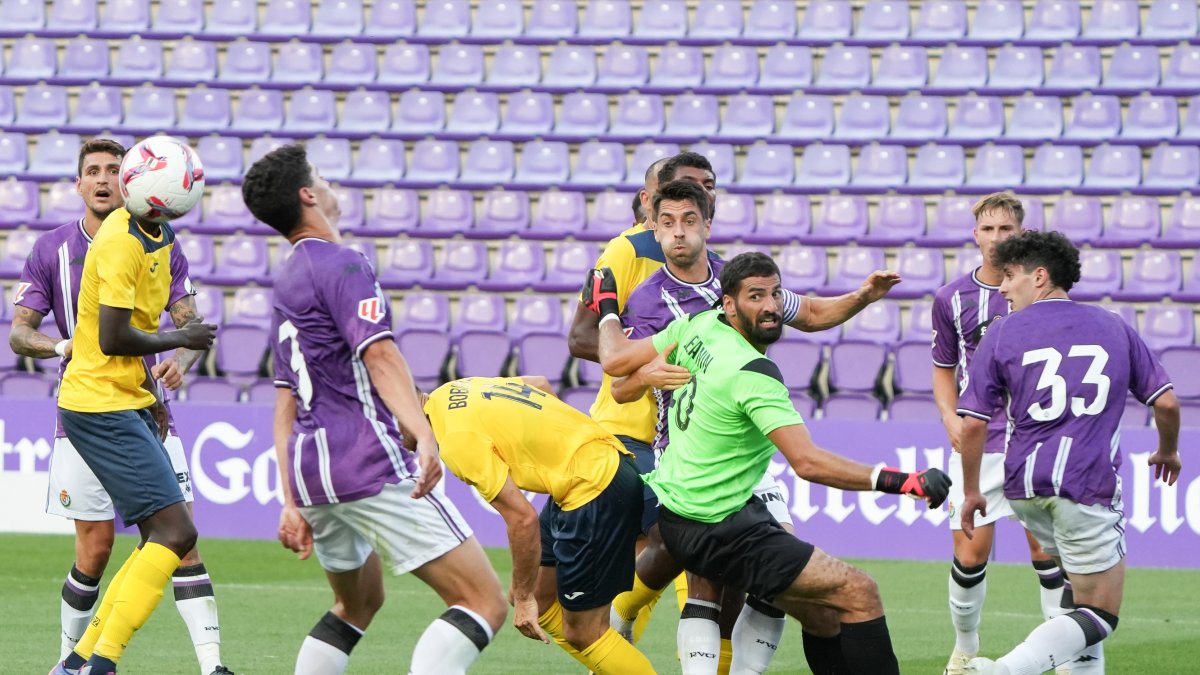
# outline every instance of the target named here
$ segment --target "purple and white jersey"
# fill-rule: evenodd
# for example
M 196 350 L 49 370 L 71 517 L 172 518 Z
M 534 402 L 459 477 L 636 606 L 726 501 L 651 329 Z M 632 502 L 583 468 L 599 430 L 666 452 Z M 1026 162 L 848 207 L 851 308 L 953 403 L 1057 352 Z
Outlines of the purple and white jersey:
M 1119 427 L 1128 391 L 1147 406 L 1173 386 L 1160 363 L 1136 332 L 1122 318 L 1100 307 L 1080 304 L 1064 298 L 1040 301 L 995 323 L 981 342 L 970 370 L 970 382 L 959 402 L 958 413 L 989 421 L 1003 407 L 1012 427 L 1005 462 L 1005 497 L 1014 499 L 1056 495 L 1086 505 L 1112 503 L 1118 487 L 1117 469 L 1120 465 Z
M 1009 304 L 999 292 L 999 287 L 985 284 L 976 277 L 977 270 L 940 288 L 935 295 L 932 311 L 933 336 L 932 359 L 936 367 L 955 368 L 960 397 L 969 384 L 969 369 L 978 345 L 993 322 L 1009 314 Z M 1007 426 L 1002 416 L 997 415 L 989 425 L 985 452 L 1004 453 Z
M 43 315 L 53 314 L 59 334 L 67 339 L 74 336 L 79 290 L 85 257 L 92 242 L 80 220 L 57 227 L 41 236 L 35 243 L 21 273 L 20 280 L 13 293 L 13 304 L 25 307 Z M 188 263 L 180 246 L 174 246 L 171 252 L 171 266 L 172 282 L 168 303 L 168 307 L 184 297 L 196 294 L 188 276 Z M 176 435 L 173 416 L 167 403 L 170 435 Z M 60 423 L 56 422 L 55 438 L 66 438 Z M 158 362 L 158 355 L 145 357 L 148 368 Z M 60 364 L 59 380 L 65 371 L 68 359 L 63 359 Z
M 308 238 L 297 241 L 275 278 L 272 345 L 276 387 L 290 387 L 297 403 L 297 414 L 288 449 L 294 500 L 297 505 L 308 506 L 357 500 L 379 493 L 385 484 L 393 484 L 415 475 L 415 456 L 402 448 L 400 427 L 372 385 L 362 356 L 365 349 L 377 340 L 392 340 L 390 303 L 377 282 L 374 269 L 362 253 L 325 240 Z

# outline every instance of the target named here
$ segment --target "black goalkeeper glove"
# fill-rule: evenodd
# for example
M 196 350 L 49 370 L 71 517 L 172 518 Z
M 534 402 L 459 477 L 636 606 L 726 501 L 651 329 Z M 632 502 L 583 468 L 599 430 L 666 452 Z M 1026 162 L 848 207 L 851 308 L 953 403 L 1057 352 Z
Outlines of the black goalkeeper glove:
M 590 270 L 585 281 L 581 294 L 582 302 L 587 308 L 603 317 L 609 314 L 619 314 L 619 307 L 617 297 L 617 286 L 614 274 L 610 268 L 604 267 Z
M 936 468 L 930 468 L 920 472 L 907 473 L 891 468 L 883 468 L 879 473 L 875 486 L 876 491 L 894 494 L 906 494 L 929 500 L 929 509 L 937 509 L 947 498 L 952 482 L 948 475 Z

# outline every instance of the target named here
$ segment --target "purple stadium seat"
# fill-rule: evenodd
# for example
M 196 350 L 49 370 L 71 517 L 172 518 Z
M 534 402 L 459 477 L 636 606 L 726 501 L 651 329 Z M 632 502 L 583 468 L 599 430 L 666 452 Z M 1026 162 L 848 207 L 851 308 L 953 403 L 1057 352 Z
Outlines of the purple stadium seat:
M 25 89 L 21 106 L 17 109 L 16 120 L 16 125 L 49 129 L 65 125 L 68 118 L 68 104 L 67 89 L 61 86 L 41 84 L 37 84 Z
M 940 418 L 940 412 L 935 401 L 932 396 L 914 395 L 901 395 L 892 400 L 888 407 L 888 419 L 901 422 L 927 421 Z M 924 351 L 928 352 L 927 344 Z
M 1125 189 L 1137 187 L 1141 181 L 1141 150 L 1134 146 L 1112 145 L 1104 144 L 1093 149 L 1088 163 L 1086 176 L 1083 185 L 1087 187 L 1111 190 L 1116 189 Z
M 856 186 L 880 188 L 905 185 L 907 179 L 907 154 L 903 146 L 895 145 L 881 145 L 877 143 L 872 143 L 860 149 L 857 163 L 851 183 Z
M 722 45 L 716 49 L 708 60 L 705 81 L 705 85 L 716 87 L 749 88 L 755 85 L 759 77 L 757 52 L 753 47 L 729 45 Z M 709 6 L 722 6 L 721 3 Z
M 781 270 L 781 279 L 784 286 L 789 289 L 801 293 L 813 292 L 825 286 L 827 275 L 827 262 L 824 249 L 796 244 L 789 244 L 782 247 L 776 260 Z M 823 331 L 816 333 L 806 334 L 802 337 L 807 341 L 822 343 L 836 341 L 836 331 Z M 785 330 L 785 337 L 791 334 Z
M 885 269 L 883 249 L 852 247 L 836 248 L 836 255 L 828 286 L 824 289 L 818 289 L 824 295 L 837 295 L 859 288 L 863 280 L 873 271 Z
M 30 230 L 11 230 L 8 234 L 3 255 L 0 259 L 0 277 L 14 279 L 19 277 L 25 262 L 39 236 L 38 232 Z M 32 214 L 36 215 L 36 205 Z
M 1183 272 L 1180 254 L 1176 251 L 1150 250 L 1140 250 L 1135 252 L 1122 288 L 1113 296 L 1117 299 L 1128 301 L 1156 301 L 1180 291 L 1183 278 Z
M 534 284 L 534 289 L 544 293 L 557 293 L 572 292 L 578 289 L 585 274 L 592 266 L 598 255 L 598 250 L 594 245 L 581 242 L 562 242 L 554 246 L 544 280 Z
M 450 332 L 455 341 L 467 331 L 505 331 L 507 316 L 504 295 L 490 293 L 466 293 L 461 298 L 456 312 L 452 313 Z
M 577 376 L 580 381 L 587 384 L 597 385 L 602 381 L 603 375 L 602 367 L 598 363 L 584 359 L 576 359 L 577 369 Z M 588 400 L 588 406 L 590 407 L 592 401 Z M 593 391 L 593 399 L 595 397 Z
M 704 79 L 704 55 L 699 47 L 675 45 L 667 45 L 655 52 L 649 85 L 659 87 L 686 88 L 699 86 Z
M 823 189 L 834 186 L 849 185 L 851 174 L 850 152 L 848 146 L 816 143 L 805 147 L 802 157 L 800 169 L 795 181 L 796 186 Z
M 119 126 L 122 116 L 122 100 L 120 90 L 115 87 L 107 87 L 94 83 L 89 86 L 79 89 L 75 106 L 70 119 L 70 126 L 101 128 Z
M 147 131 L 174 128 L 176 120 L 176 99 L 172 89 L 144 86 L 129 91 L 129 98 L 121 128 L 128 130 L 138 129 Z M 201 155 L 205 158 L 206 172 L 209 168 L 207 155 Z
M 1197 32 L 1197 14 L 1183 10 L 1186 4 L 1177 0 L 1152 0 L 1141 32 L 1143 38 L 1177 40 L 1195 37 Z
M 239 401 L 241 388 L 228 380 L 220 377 L 197 376 L 190 379 L 185 388 L 185 399 L 190 403 L 235 403 Z
M 309 0 L 267 0 L 258 33 L 266 35 L 287 36 L 305 35 L 309 32 L 311 21 L 311 9 Z
M 1063 45 L 1055 49 L 1054 55 L 1048 66 L 1045 83 L 1046 89 L 1090 89 L 1098 86 L 1101 78 L 1101 61 L 1099 47 Z
M 96 28 L 98 21 L 97 3 L 92 0 L 55 0 L 49 7 L 49 13 L 43 34 L 51 32 L 75 35 L 92 31 Z M 25 10 L 39 11 L 46 3 L 33 0 L 24 0 L 15 4 Z M 7 26 L 13 26 L 14 22 L 7 18 L 0 18 L 0 22 Z M 35 17 L 26 16 L 24 20 L 28 22 Z M 38 30 L 35 28 L 26 28 L 21 30 Z
M 962 3 L 951 0 L 931 0 L 921 5 L 916 24 L 913 31 L 913 37 L 920 40 L 947 41 L 961 38 L 965 35 L 968 23 L 966 6 Z
M 1047 140 L 1055 140 L 1061 136 L 1064 127 L 1062 105 L 1060 97 L 1044 96 L 1025 96 L 1016 100 L 1013 107 L 1011 120 L 1006 131 L 1006 137 L 1012 139 Z M 1092 97 L 1100 100 L 1108 97 Z M 1119 126 L 1119 109 L 1117 121 Z
M 1029 18 L 1029 24 L 1025 32 L 1025 38 L 1032 40 L 1066 41 L 1079 36 L 1081 25 L 1080 7 L 1078 3 L 1061 0 L 1036 0 Z
M 988 87 L 994 89 L 1036 89 L 1042 85 L 1044 77 L 1044 59 L 1041 49 L 1031 46 L 1005 45 L 995 52 L 994 60 L 988 82 Z
M 28 146 L 27 136 L 23 133 L 7 132 L 0 131 L 0 173 L 11 175 L 24 173 L 27 164 Z M 7 206 L 8 202 L 4 202 Z
M 1196 95 L 1188 99 L 1188 104 L 1178 136 L 1181 138 L 1192 139 L 1200 139 L 1200 95 Z
M 775 115 L 774 103 L 770 97 L 762 95 L 739 93 L 727 99 L 724 113 L 721 118 L 720 136 L 727 137 L 760 138 L 772 136 L 774 131 Z
M 869 392 L 874 390 L 880 373 L 884 365 L 888 350 L 887 345 L 868 341 L 850 341 L 844 340 L 831 347 L 830 354 L 829 382 L 831 390 L 846 392 Z
M 899 340 L 901 323 L 899 303 L 887 301 L 873 303 L 849 320 L 845 325 L 843 332 L 843 341 L 864 341 L 889 346 Z
M 516 174 L 514 180 L 517 183 L 537 185 L 553 185 L 565 183 L 569 173 L 568 150 L 567 143 L 537 140 L 524 144 L 518 159 Z
M 807 4 L 799 30 L 799 37 L 809 40 L 832 41 L 844 39 L 850 36 L 853 23 L 852 6 L 840 0 L 815 0 Z
M 932 333 L 932 302 L 918 300 L 910 304 L 910 309 L 906 319 L 902 321 L 901 340 L 906 342 L 911 341 L 925 345 L 927 359 Z
M 1083 166 L 1082 150 L 1077 146 L 1042 145 L 1035 151 L 1026 184 L 1029 187 L 1059 189 L 1078 186 L 1082 182 Z
M 609 191 L 596 194 L 584 225 L 584 232 L 576 232 L 575 236 L 579 238 L 604 241 L 610 239 L 626 229 L 630 225 L 631 218 L 629 194 Z M 578 228 L 577 222 L 574 228 Z
M 585 414 L 589 414 L 590 408 L 595 399 L 598 392 L 598 388 L 589 386 L 580 386 L 559 391 L 559 398 L 570 405 L 577 410 Z
M 424 284 L 432 277 L 434 264 L 431 242 L 405 238 L 392 240 L 384 251 L 380 266 L 379 279 L 383 288 L 406 288 L 419 284 Z M 405 312 L 411 315 L 420 305 L 419 299 L 411 297 L 406 301 Z M 402 317 L 401 326 L 408 327 L 412 317 Z M 431 308 L 435 301 L 429 300 L 428 303 Z M 436 296 L 444 300 L 444 296 Z M 444 325 L 439 328 L 444 330 Z
M 307 140 L 306 145 L 308 159 L 318 170 L 323 178 L 330 181 L 339 181 L 349 178 L 351 170 L 351 148 L 349 139 L 329 138 L 316 138 Z
M 540 332 L 561 334 L 561 328 L 564 321 L 562 304 L 558 297 L 530 294 L 523 294 L 517 297 L 514 309 L 508 327 L 508 332 L 515 340 L 519 340 L 527 334 Z
M 36 373 L 18 372 L 12 372 L 0 378 L 0 398 L 47 398 L 53 395 L 55 381 L 45 376 Z
M 1112 202 L 1102 236 L 1094 245 L 1108 247 L 1135 247 L 1144 243 L 1158 241 L 1161 231 L 1160 207 L 1157 200 L 1144 197 L 1118 197 Z
M 832 135 L 834 124 L 833 102 L 831 97 L 796 93 L 788 99 L 781 123 L 778 135 L 781 139 L 796 140 L 822 140 Z
M 6 75 L 10 78 L 39 80 L 52 77 L 56 69 L 56 50 L 52 40 L 30 36 L 26 36 L 12 41 L 7 63 Z
M 364 85 L 372 82 L 377 78 L 376 66 L 377 58 L 374 45 L 348 42 L 336 45 L 330 54 L 328 67 L 325 76 L 325 82 L 336 85 Z
M 981 0 L 976 9 L 975 15 L 969 29 L 969 38 L 1002 42 L 1019 39 L 1024 31 L 1024 12 L 1021 0 Z
M 471 28 L 471 35 L 505 39 L 522 34 L 524 21 L 522 3 L 518 1 L 505 1 L 480 4 L 475 13 Z
M 577 231 L 586 218 L 586 199 L 583 193 L 573 192 L 547 191 L 542 192 L 534 208 L 533 216 L 530 223 L 530 231 L 527 236 L 531 238 L 558 239 Z
M 412 234 L 419 236 L 446 237 L 467 232 L 471 229 L 474 218 L 474 199 L 470 192 L 445 188 L 441 188 L 425 193 L 425 204 L 417 230 Z
M 167 79 L 191 83 L 203 83 L 210 82 L 216 79 L 217 71 L 217 58 L 214 43 L 185 40 L 176 43 L 173 49 L 165 75 Z
M 228 45 L 226 49 L 226 56 L 221 65 L 218 79 L 223 82 L 252 84 L 265 82 L 269 79 L 271 71 L 271 48 L 269 44 L 264 42 L 252 42 L 240 40 Z
M 1200 198 L 1194 197 L 1181 197 L 1173 200 L 1167 225 L 1162 240 L 1158 245 L 1174 248 L 1179 247 L 1200 246 Z
M 947 133 L 947 138 L 955 140 L 981 140 L 999 138 L 1003 132 L 1005 119 L 1003 101 L 999 97 L 987 96 L 969 96 L 958 99 Z
M 1146 187 L 1159 190 L 1174 191 L 1195 188 L 1200 180 L 1200 149 L 1193 145 L 1180 145 L 1178 146 L 1156 146 L 1152 152 L 1145 179 Z
M 268 254 L 265 238 L 242 235 L 231 235 L 224 238 L 212 276 L 207 280 L 215 285 L 230 286 L 241 286 L 251 282 L 265 283 L 269 281 L 267 273 L 268 263 Z
M 363 5 L 362 0 L 319 0 L 316 16 L 309 31 L 310 35 L 325 37 L 350 38 L 358 37 L 363 31 Z
M 811 207 L 809 197 L 802 195 L 772 193 L 764 197 L 755 232 L 748 240 L 757 243 L 781 243 L 793 241 L 811 232 Z M 820 282 L 824 282 L 824 268 L 822 267 Z M 781 256 L 787 253 L 786 246 Z
M 434 139 L 423 139 L 413 144 L 412 159 L 405 176 L 410 180 L 431 183 L 438 183 L 454 181 L 458 177 L 460 169 L 458 145 L 453 141 L 441 141 Z
M 896 268 L 904 280 L 903 284 L 892 291 L 891 296 L 898 298 L 912 297 L 917 298 L 932 294 L 945 283 L 944 266 L 944 256 L 940 250 L 929 248 L 901 248 L 897 255 Z
M 668 0 L 651 1 L 643 3 L 637 20 L 633 28 L 633 36 L 663 40 L 682 38 L 687 33 L 688 15 L 688 9 L 686 3 Z
M 1194 311 L 1189 305 L 1171 304 L 1152 304 L 1147 306 L 1142 318 L 1140 333 L 1143 338 L 1152 349 L 1160 351 L 1169 347 L 1190 346 L 1195 343 L 1195 328 Z
M 685 93 L 674 97 L 670 112 L 666 118 L 665 135 L 699 136 L 703 137 L 715 134 L 720 124 L 718 98 L 715 96 Z
M 716 205 L 716 213 L 712 223 L 710 241 L 717 243 L 724 243 L 742 239 L 749 239 L 756 227 L 756 207 L 753 195 L 722 192 L 717 194 Z
M 925 47 L 913 45 L 898 45 L 894 44 L 887 47 L 881 52 L 873 83 L 874 87 L 904 90 L 920 89 L 928 82 L 928 66 L 929 60 Z
M 766 50 L 758 81 L 759 87 L 792 90 L 792 91 L 810 86 L 813 80 L 814 67 L 811 47 L 802 45 L 775 44 Z
M 885 41 L 902 40 L 908 37 L 910 25 L 909 18 L 909 8 L 907 0 L 868 0 L 863 6 L 859 15 L 859 20 L 855 33 L 855 38 Z
M 469 136 L 483 135 L 495 132 L 499 127 L 499 102 L 497 93 L 469 91 L 458 94 L 455 98 L 446 125 L 446 132 Z
M 204 33 L 210 36 L 220 36 L 231 40 L 236 38 L 254 34 L 257 28 L 258 3 L 250 0 L 214 0 L 208 12 Z
M 962 187 L 965 174 L 965 159 L 963 147 L 955 145 L 926 145 L 918 149 L 913 168 L 908 182 L 909 186 L 926 188 L 947 189 Z
M 73 182 L 61 181 L 50 185 L 48 190 L 38 219 L 41 223 L 55 226 L 79 219 L 84 213 L 83 203 Z
M 885 195 L 879 199 L 875 214 L 865 238 L 873 244 L 893 246 L 920 239 L 924 235 L 926 228 L 925 208 L 924 201 L 918 197 L 895 195 Z
M 778 187 L 792 184 L 795 177 L 795 162 L 794 151 L 790 146 L 778 144 L 764 144 L 758 143 L 748 148 L 742 170 L 737 181 L 739 185 L 755 187 Z
M 1140 45 L 1136 46 L 1124 44 L 1117 47 L 1109 61 L 1108 68 L 1104 75 L 1103 86 L 1107 88 L 1119 89 L 1144 90 L 1152 88 L 1158 85 L 1160 77 L 1159 58 L 1158 50 L 1155 46 Z
M 1101 140 L 1117 136 L 1121 126 L 1121 107 L 1119 98 L 1115 96 L 1097 96 L 1089 94 L 1072 99 L 1072 114 L 1063 136 L 1072 139 Z
M 426 4 L 423 16 L 417 29 L 417 33 L 424 36 L 442 38 L 454 38 L 466 36 L 469 32 L 471 21 L 470 3 L 459 0 L 438 0 Z
M 987 61 L 987 52 L 985 48 L 976 46 L 947 45 L 943 50 L 931 85 L 936 88 L 961 89 L 975 89 L 983 87 L 988 78 Z
M 920 94 L 901 98 L 896 114 L 896 119 L 890 135 L 891 140 L 910 140 L 914 141 L 935 140 L 945 135 L 947 128 L 947 108 L 945 99 L 939 96 L 924 96 Z
M 211 277 L 215 266 L 215 251 L 214 242 L 211 237 L 190 232 L 188 236 L 178 238 L 181 248 L 189 262 L 189 274 L 193 279 L 205 282 Z M 222 299 L 220 315 L 212 313 L 213 323 L 221 323 L 215 319 L 223 318 L 223 301 Z M 218 296 L 223 298 L 223 293 L 218 289 L 203 289 L 210 292 L 215 292 Z
M 428 45 L 402 42 L 386 45 L 379 67 L 378 82 L 383 85 L 394 86 L 406 86 L 417 85 L 427 82 L 430 78 L 430 58 Z M 368 23 L 368 35 L 372 29 Z M 379 7 L 381 3 L 375 3 L 375 7 Z
M 397 345 L 402 354 L 406 355 L 416 385 L 426 391 L 430 391 L 440 383 L 442 369 L 450 350 L 450 339 L 446 334 L 423 329 L 406 329 L 397 336 Z
M 904 342 L 898 345 L 895 350 L 894 379 L 895 389 L 901 392 L 908 393 L 931 394 L 933 390 L 932 379 L 932 368 L 930 360 L 930 343 L 926 340 L 911 342 Z
M 596 55 L 593 46 L 561 44 L 553 47 L 543 81 L 546 86 L 569 87 L 588 87 L 596 81 L 597 73 Z
M 416 30 L 416 5 L 415 0 L 381 0 L 371 3 L 371 11 L 363 31 L 366 36 L 394 38 L 409 36 L 413 35 Z
M 1050 229 L 1060 232 L 1077 244 L 1092 243 L 1100 238 L 1102 227 L 1102 209 L 1099 199 L 1091 197 L 1064 195 L 1058 199 L 1052 210 L 1049 223 Z
M 66 79 L 86 81 L 101 80 L 107 78 L 109 67 L 109 51 L 107 43 L 103 41 L 84 38 L 76 38 L 69 41 L 64 48 L 62 59 L 58 69 L 58 80 Z
M 164 71 L 164 64 L 162 42 L 144 40 L 135 37 L 131 39 L 122 41 L 118 47 L 112 64 L 111 75 L 112 79 L 117 80 L 146 81 L 160 77 Z
M 445 243 L 439 255 L 435 257 L 433 277 L 425 284 L 431 289 L 461 290 L 482 280 L 487 273 L 488 261 L 486 246 L 481 242 L 471 242 L 459 240 L 450 240 Z
M 1080 300 L 1095 300 L 1117 294 L 1122 284 L 1122 271 L 1120 253 L 1114 250 L 1087 249 L 1080 252 L 1081 278 L 1073 287 L 1070 292 L 1073 298 Z
M 733 182 L 736 163 L 734 159 L 735 155 L 733 146 L 728 144 L 717 144 L 704 141 L 690 145 L 689 150 L 705 156 L 709 161 L 714 170 L 717 184 L 728 184 Z
M 575 0 L 535 0 L 524 33 L 528 37 L 561 39 L 576 35 L 578 14 Z
M 392 127 L 392 131 L 414 134 L 439 133 L 445 125 L 445 100 L 443 92 L 433 91 L 410 90 L 401 94 L 395 118 Z
M 493 377 L 500 376 L 509 359 L 512 348 L 512 340 L 507 334 L 497 330 L 472 330 L 464 333 L 458 338 L 457 357 L 455 363 L 455 372 L 458 377 Z
M 1133 39 L 1138 35 L 1140 12 L 1138 5 L 1124 0 L 1100 0 L 1092 5 L 1089 19 L 1084 28 L 1082 36 L 1086 38 L 1111 39 Z
M 578 32 L 581 37 L 609 39 L 619 39 L 630 34 L 632 27 L 632 14 L 629 0 L 597 0 L 586 3 L 583 19 L 580 23 Z
M 651 137 L 659 135 L 665 123 L 665 112 L 662 97 L 656 94 L 627 93 L 622 95 L 617 99 L 610 130 L 610 136 Z M 597 107 L 600 101 L 608 99 L 601 94 L 598 99 L 576 99 L 575 105 L 580 106 L 578 113 L 588 116 L 583 118 L 589 126 L 598 127 L 604 110 L 608 105 Z
M 826 51 L 815 82 L 816 86 L 844 89 L 858 89 L 868 85 L 871 77 L 871 62 L 869 48 L 862 46 L 854 46 L 834 45 Z
M 396 140 L 372 138 L 364 140 L 360 144 L 351 175 L 354 179 L 383 182 L 395 182 L 403 176 L 405 171 L 403 142 Z
M 335 124 L 335 101 L 333 91 L 306 89 L 292 93 L 288 100 L 285 121 L 286 128 L 291 132 L 306 133 L 319 133 L 333 128 Z M 348 141 L 345 151 L 347 162 L 347 174 L 348 172 L 349 149 Z
M 625 176 L 625 160 L 624 147 L 618 143 L 587 141 L 578 147 L 569 183 L 577 185 L 591 185 L 596 186 L 623 184 Z
M 271 82 L 301 84 L 310 84 L 319 82 L 323 79 L 324 59 L 322 48 L 318 43 L 290 42 L 282 44 L 278 47 L 274 57 L 274 65 L 271 71 Z
M 473 230 L 467 233 L 467 237 L 502 238 L 520 232 L 528 227 L 530 207 L 528 194 L 520 191 L 493 190 L 484 193 L 479 219 Z
M 531 241 L 502 241 L 496 254 L 496 263 L 488 273 L 487 278 L 479 282 L 480 288 L 487 291 L 500 292 L 510 292 L 530 289 L 545 276 L 545 251 L 541 242 Z
M 554 123 L 554 103 L 551 94 L 544 92 L 531 92 L 525 91 L 509 95 L 500 126 L 500 132 L 505 134 L 542 135 L 549 133 Z
M 484 74 L 484 57 L 481 45 L 469 44 L 449 43 L 441 46 L 438 52 L 438 57 L 434 67 L 432 79 L 440 84 L 453 85 L 476 85 L 483 82 Z
M 488 84 L 510 86 L 535 86 L 541 78 L 540 57 L 537 47 L 525 45 L 501 45 L 496 51 L 492 58 L 487 80 Z
M 224 293 L 220 288 L 198 288 L 194 297 L 197 314 L 203 318 L 205 322 L 219 325 L 225 323 L 224 300 Z M 269 303 L 266 308 L 269 317 L 271 309 Z M 172 322 L 168 320 L 165 326 L 172 326 Z M 192 261 L 189 257 L 189 267 Z
M 566 337 L 562 335 L 560 330 L 550 333 L 535 333 L 526 335 L 517 341 L 517 351 L 516 372 L 521 375 L 545 375 L 556 389 L 561 385 L 565 368 L 570 356 Z
M 835 394 L 828 398 L 822 406 L 823 418 L 851 421 L 869 421 L 878 420 L 883 406 L 879 400 L 867 394 L 848 393 L 850 394 Z
M 814 375 L 822 360 L 822 346 L 815 343 L 789 339 L 775 342 L 768 347 L 767 354 L 779 367 L 785 384 L 791 391 L 806 391 L 811 388 Z M 785 328 L 785 332 L 791 330 Z
M 277 130 L 283 127 L 284 116 L 282 92 L 277 90 L 267 90 L 249 89 L 241 92 L 230 126 L 231 129 L 250 132 L 264 132 Z
M 35 32 L 42 30 L 46 20 L 45 3 L 33 0 L 6 0 L 0 4 L 0 23 L 6 31 Z
M 703 3 L 696 6 L 688 33 L 689 37 L 696 38 L 721 39 L 737 38 L 741 36 L 743 25 L 742 8 L 740 3 L 731 1 Z
M 183 129 L 205 132 L 225 130 L 229 126 L 232 114 L 229 90 L 223 89 L 215 89 L 199 88 L 188 91 L 185 97 L 181 115 L 178 126 Z
M 604 94 L 584 92 L 580 91 L 567 94 L 561 99 L 555 131 L 560 134 L 587 136 L 602 136 L 608 128 L 608 98 Z M 618 116 L 625 114 L 624 123 L 631 124 L 639 118 L 637 110 L 650 110 L 656 99 L 661 113 L 661 100 L 655 95 L 636 96 L 626 95 L 618 99 Z M 661 118 L 657 130 L 661 130 Z M 638 99 L 644 101 L 639 104 Z M 632 110 L 626 112 L 627 107 Z
M 100 16 L 99 29 L 103 32 L 126 34 L 135 34 L 145 32 L 150 26 L 150 4 L 148 0 L 114 0 L 106 2 L 104 10 Z
M 37 137 L 30 160 L 28 170 L 30 174 L 44 175 L 56 177 L 76 175 L 78 163 L 78 149 L 81 141 L 78 134 L 62 134 L 51 131 Z
M 196 226 L 196 230 L 208 233 L 231 233 L 240 229 L 248 229 L 257 223 L 243 202 L 240 187 L 226 184 L 214 186 L 208 190 L 209 196 L 208 203 L 203 213 L 202 219 Z
M 337 190 L 336 195 L 340 212 L 337 223 L 339 229 L 345 232 L 359 231 L 363 229 L 366 213 L 365 197 L 362 190 L 355 188 L 342 187 Z M 355 247 L 352 242 L 347 245 L 362 251 L 371 261 L 374 266 L 377 256 L 373 240 L 358 240 L 362 246 Z
M 337 125 L 338 130 L 345 132 L 370 133 L 389 128 L 391 124 L 391 109 L 390 98 L 385 92 L 358 90 L 347 93 Z M 363 143 L 369 142 L 364 139 Z
M 972 212 L 973 199 L 961 196 L 939 198 L 936 202 L 926 238 L 917 242 L 921 246 L 955 246 L 971 241 L 975 222 Z
M 755 0 L 749 9 L 744 30 L 745 37 L 764 40 L 786 40 L 794 37 L 797 29 L 796 16 L 796 8 L 794 3 L 783 0 Z M 848 26 L 845 34 L 849 34 Z
M 468 147 L 460 181 L 488 186 L 509 181 L 513 176 L 515 160 L 515 150 L 512 142 L 481 139 L 472 142 Z
M 251 325 L 266 329 L 270 327 L 272 319 L 272 294 L 270 290 L 256 287 L 243 287 L 234 291 L 229 319 L 230 323 Z
M 890 113 L 888 98 L 881 96 L 866 96 L 852 93 L 843 100 L 834 135 L 835 139 L 849 139 L 860 140 L 885 138 L 888 133 Z
M 1179 398 L 1186 399 L 1195 399 L 1200 398 L 1200 379 L 1190 376 L 1195 364 L 1200 361 L 1200 349 L 1193 346 L 1166 347 L 1159 355 L 1160 360 L 1167 373 L 1172 376 L 1172 380 L 1175 386 L 1174 391 Z
M 1121 137 L 1131 139 L 1157 139 L 1174 137 L 1178 131 L 1179 123 L 1178 105 L 1174 97 L 1145 95 L 1129 99 L 1125 121 L 1122 127 Z

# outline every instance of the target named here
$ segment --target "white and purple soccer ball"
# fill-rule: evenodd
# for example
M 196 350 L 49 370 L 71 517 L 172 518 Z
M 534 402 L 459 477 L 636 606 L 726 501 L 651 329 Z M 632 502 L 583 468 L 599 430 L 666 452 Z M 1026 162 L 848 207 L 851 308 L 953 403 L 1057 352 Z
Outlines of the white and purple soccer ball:
M 141 141 L 128 150 L 121 164 L 119 185 L 126 209 L 139 218 L 159 223 L 170 221 L 183 216 L 202 199 L 205 184 L 203 167 L 197 154 L 186 144 L 176 139 L 164 136 L 156 136 Z

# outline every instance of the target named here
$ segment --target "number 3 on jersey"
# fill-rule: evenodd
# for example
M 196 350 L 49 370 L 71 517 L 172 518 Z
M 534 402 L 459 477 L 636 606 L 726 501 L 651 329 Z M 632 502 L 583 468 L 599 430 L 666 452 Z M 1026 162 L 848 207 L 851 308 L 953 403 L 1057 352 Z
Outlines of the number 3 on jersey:
M 306 363 L 298 342 L 298 331 L 291 321 L 284 321 L 279 328 L 278 342 L 282 343 L 291 339 L 291 355 L 289 365 L 291 369 L 297 376 L 297 392 L 306 411 L 310 410 L 313 391 L 312 383 L 308 373 Z
M 675 416 L 675 420 L 679 430 L 686 430 L 690 424 L 690 420 L 695 401 L 695 395 L 697 390 L 699 378 L 694 375 L 688 385 L 676 391 L 672 397 L 671 406 L 674 410 Z
M 1043 348 L 1024 352 L 1022 359 L 1023 366 L 1041 363 L 1045 364 L 1037 382 L 1037 390 L 1050 388 L 1051 400 L 1049 408 L 1035 401 L 1027 409 L 1029 414 L 1034 420 L 1042 422 L 1052 421 L 1062 416 L 1067 409 L 1067 381 L 1057 373 L 1063 359 L 1062 353 L 1054 348 Z M 1071 411 L 1076 417 L 1097 415 L 1102 412 L 1108 399 L 1111 380 L 1102 372 L 1110 357 L 1103 347 L 1096 345 L 1073 345 L 1068 352 L 1067 357 L 1088 357 L 1092 359 L 1081 381 L 1081 383 L 1096 386 L 1096 397 L 1088 403 L 1084 398 L 1076 396 L 1070 399 Z

